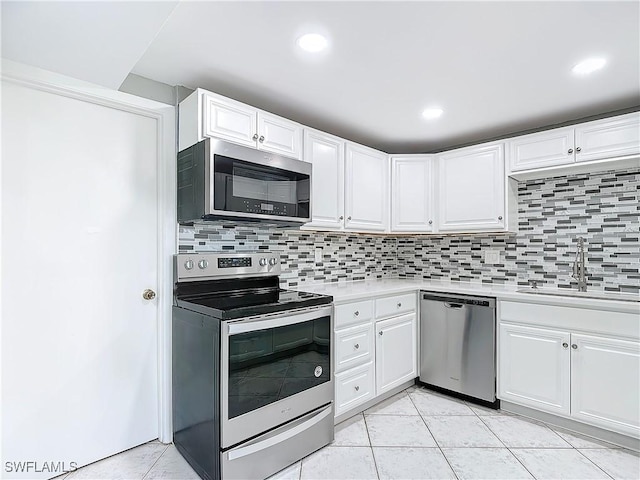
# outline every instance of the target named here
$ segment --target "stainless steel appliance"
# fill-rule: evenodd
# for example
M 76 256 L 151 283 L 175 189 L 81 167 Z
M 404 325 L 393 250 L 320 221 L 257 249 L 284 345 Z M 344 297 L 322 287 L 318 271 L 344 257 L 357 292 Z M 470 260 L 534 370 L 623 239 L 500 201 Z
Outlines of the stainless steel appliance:
M 573 265 L 573 272 L 572 277 L 578 281 L 578 292 L 587 292 L 587 279 L 586 281 L 587 274 L 585 258 L 585 241 L 584 237 L 578 237 L 577 242 L 577 249 L 576 258 Z
M 280 258 L 277 254 L 265 252 L 251 253 L 204 253 L 175 255 L 175 298 L 173 310 L 173 418 L 174 442 L 178 450 L 203 479 L 263 479 L 327 444 L 333 440 L 333 394 L 332 343 L 333 317 L 332 296 L 279 289 Z
M 179 223 L 187 223 L 202 220 L 225 219 L 263 221 L 291 224 L 302 224 L 311 221 L 311 164 L 309 163 L 211 138 L 208 138 L 178 153 L 177 162 L 177 214 Z
M 453 295 L 431 292 L 421 292 L 420 317 L 420 369 L 419 380 L 424 383 L 491 403 L 496 403 L 496 328 L 495 299 L 465 295 Z

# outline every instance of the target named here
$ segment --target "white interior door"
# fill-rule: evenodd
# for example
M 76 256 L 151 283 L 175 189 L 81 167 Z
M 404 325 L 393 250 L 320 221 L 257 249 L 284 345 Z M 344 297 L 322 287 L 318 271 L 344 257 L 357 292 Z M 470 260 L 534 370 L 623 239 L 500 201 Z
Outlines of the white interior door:
M 44 462 L 63 462 L 65 468 L 84 465 L 158 437 L 159 424 L 158 389 L 158 300 L 144 300 L 141 293 L 148 288 L 158 292 L 158 134 L 158 119 L 3 81 L 2 86 L 2 366 L 3 468 L 7 462 L 34 461 L 42 467 Z M 49 478 L 61 472 L 31 472 L 6 478 Z

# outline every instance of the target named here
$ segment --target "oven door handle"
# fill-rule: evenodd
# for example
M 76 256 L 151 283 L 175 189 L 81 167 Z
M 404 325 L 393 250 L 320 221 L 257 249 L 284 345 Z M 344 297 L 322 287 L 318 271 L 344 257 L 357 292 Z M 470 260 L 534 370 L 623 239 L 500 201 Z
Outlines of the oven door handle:
M 321 318 L 332 314 L 332 306 L 330 305 L 298 313 L 280 313 L 272 316 L 268 315 L 251 319 L 243 320 L 236 322 L 225 322 L 228 328 L 228 336 L 249 332 L 274 328 L 291 325 Z
M 231 461 L 254 453 L 268 448 L 274 445 L 289 439 L 310 428 L 321 421 L 333 412 L 331 404 L 319 412 L 315 413 L 312 417 L 301 422 L 281 432 L 260 440 L 258 442 L 242 447 L 230 450 L 228 453 L 228 459 Z

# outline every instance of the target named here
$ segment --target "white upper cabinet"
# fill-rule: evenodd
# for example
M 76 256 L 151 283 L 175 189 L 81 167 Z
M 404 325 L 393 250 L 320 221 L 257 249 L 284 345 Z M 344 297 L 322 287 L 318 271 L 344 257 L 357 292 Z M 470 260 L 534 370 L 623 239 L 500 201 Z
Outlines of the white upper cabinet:
M 303 128 L 298 124 L 283 118 L 263 111 L 259 111 L 257 117 L 257 122 L 258 148 L 262 150 L 284 155 L 298 159 L 302 159 L 302 148 Z
M 336 137 L 317 131 L 305 129 L 304 144 L 304 160 L 312 163 L 312 222 L 306 226 L 311 227 L 334 229 L 342 229 L 344 221 L 344 141 Z
M 345 185 L 345 226 L 346 230 L 365 231 L 384 231 L 388 229 L 389 193 L 389 160 L 387 154 L 363 146 L 348 142 L 345 151 L 346 160 Z
M 520 179 L 536 178 L 535 171 L 548 172 L 555 175 L 599 171 L 607 169 L 640 166 L 637 159 L 640 154 L 640 113 L 636 112 L 628 114 L 518 137 L 509 140 L 507 149 L 509 173 Z M 591 165 L 580 167 L 581 162 L 595 162 Z
M 214 137 L 223 139 L 249 146 L 256 147 L 257 123 L 257 109 L 233 100 L 209 93 L 204 93 L 203 96 L 204 107 L 203 112 L 203 133 L 205 137 Z
M 490 143 L 461 149 L 442 154 L 437 157 L 438 183 L 437 187 L 438 217 L 438 230 L 444 232 L 461 232 L 503 230 L 507 227 L 505 197 L 506 190 L 503 143 Z
M 434 232 L 435 228 L 434 211 L 434 192 L 435 182 L 434 173 L 435 158 L 428 155 L 391 156 L 392 181 L 391 186 L 392 197 L 391 204 L 391 232 L 406 232 L 429 233 Z
M 640 154 L 640 113 L 633 113 L 618 117 L 595 121 L 576 126 L 575 131 L 576 161 L 580 162 Z
M 253 107 L 202 89 L 198 89 L 182 102 L 179 107 L 179 149 L 183 150 L 207 137 L 213 137 L 252 147 L 257 149 L 298 159 L 302 159 L 302 144 L 303 126 L 286 119 L 257 109 Z
M 322 229 L 360 232 L 379 231 L 387 231 L 389 222 L 389 160 L 387 154 L 314 130 L 305 129 L 304 144 L 304 159 L 313 164 L 312 181 L 312 221 L 302 228 L 307 229 Z
M 508 161 L 511 172 L 517 171 L 573 163 L 574 159 L 574 148 L 573 143 L 574 133 L 574 129 L 572 127 L 557 129 L 545 132 L 522 136 L 511 140 L 508 144 Z

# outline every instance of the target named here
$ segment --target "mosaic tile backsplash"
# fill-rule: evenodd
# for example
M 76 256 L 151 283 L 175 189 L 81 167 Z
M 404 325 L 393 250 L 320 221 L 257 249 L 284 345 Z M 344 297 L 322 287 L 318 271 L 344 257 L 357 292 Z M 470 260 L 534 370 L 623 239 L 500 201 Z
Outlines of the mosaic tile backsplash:
M 327 282 L 399 276 L 403 277 L 527 285 L 531 279 L 543 285 L 560 288 L 576 288 L 576 281 L 571 277 L 577 238 L 581 236 L 586 240 L 587 279 L 590 290 L 640 293 L 640 170 L 627 170 L 594 174 L 585 174 L 521 182 L 518 186 L 518 233 L 510 235 L 410 236 L 379 236 L 287 230 L 260 225 L 239 225 L 216 223 L 179 227 L 179 252 L 272 249 L 280 252 L 283 260 L 281 282 L 284 287 L 301 285 L 307 282 Z M 485 249 L 499 250 L 501 262 L 494 265 L 483 262 Z M 314 252 L 317 247 L 323 248 L 323 263 L 314 263 Z
M 213 222 L 179 227 L 179 249 L 181 253 L 191 251 L 255 251 L 264 249 L 281 252 L 282 272 L 280 276 L 281 286 L 286 287 L 298 286 L 307 282 L 331 282 L 396 277 L 397 271 L 396 239 L 392 237 L 372 236 L 293 230 L 289 230 L 257 224 L 242 224 L 237 226 L 227 222 Z M 321 248 L 323 259 L 321 263 L 315 264 L 315 248 Z

